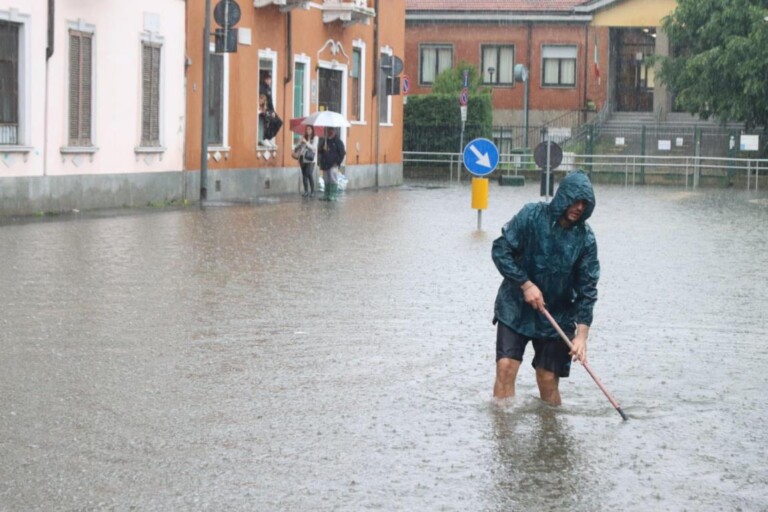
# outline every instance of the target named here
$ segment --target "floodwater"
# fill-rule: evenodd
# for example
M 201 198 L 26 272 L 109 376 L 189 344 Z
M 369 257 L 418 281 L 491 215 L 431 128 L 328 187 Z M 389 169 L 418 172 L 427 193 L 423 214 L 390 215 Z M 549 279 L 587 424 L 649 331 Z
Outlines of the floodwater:
M 0 226 L 0 511 L 142 510 L 279 511 L 768 510 L 768 327 L 768 196 L 761 192 L 596 186 L 598 205 L 590 222 L 597 236 L 603 273 L 590 343 L 590 365 L 631 418 L 625 423 L 578 364 L 561 384 L 563 407 L 547 407 L 538 400 L 529 354 L 518 378 L 518 396 L 502 404 L 492 400 L 495 330 L 491 323 L 494 298 L 500 279 L 490 259 L 490 246 L 502 226 L 524 203 L 538 200 L 537 187 L 492 187 L 480 232 L 467 186 L 414 186 L 349 194 L 336 204 L 289 200 L 254 206 L 84 215 Z

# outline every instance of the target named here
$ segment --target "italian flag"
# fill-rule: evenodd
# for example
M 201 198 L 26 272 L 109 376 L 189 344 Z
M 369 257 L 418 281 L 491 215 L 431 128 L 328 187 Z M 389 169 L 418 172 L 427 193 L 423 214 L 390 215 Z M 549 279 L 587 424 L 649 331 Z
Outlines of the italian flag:
M 594 69 L 595 77 L 597 78 L 598 84 L 601 84 L 601 79 L 599 67 L 599 41 L 598 36 L 599 35 L 595 34 L 594 41 Z

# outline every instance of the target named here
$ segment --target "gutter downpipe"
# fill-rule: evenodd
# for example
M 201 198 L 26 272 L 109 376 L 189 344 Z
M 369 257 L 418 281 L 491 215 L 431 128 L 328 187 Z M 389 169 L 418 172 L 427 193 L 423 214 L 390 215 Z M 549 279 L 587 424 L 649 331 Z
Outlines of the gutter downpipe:
M 373 60 L 374 66 L 374 74 L 376 78 L 373 89 L 373 97 L 377 100 L 372 102 L 372 110 L 375 114 L 376 123 L 375 128 L 375 186 L 377 192 L 379 188 L 379 178 L 380 168 L 379 164 L 380 144 L 380 105 L 379 101 L 381 77 L 381 67 L 379 59 L 380 50 L 379 47 L 379 17 L 380 11 L 379 4 L 379 0 L 375 0 L 374 9 L 375 9 L 374 30 L 374 56 Z
M 293 68 L 291 60 L 292 56 L 292 15 L 289 10 L 286 14 L 286 29 L 287 33 L 286 42 L 286 74 L 284 80 L 284 85 L 289 84 L 293 79 L 293 73 L 292 75 Z M 286 107 L 287 101 L 287 94 L 283 93 L 284 101 L 284 108 Z
M 47 40 L 45 74 L 44 123 L 43 146 L 43 177 L 47 176 L 48 154 L 48 135 L 49 101 L 49 65 L 50 59 L 54 53 L 54 29 L 55 25 L 54 21 L 55 13 L 55 0 L 48 0 Z
M 529 95 L 530 83 L 532 72 L 531 60 L 532 50 L 532 23 L 528 21 L 527 26 L 527 64 L 529 72 L 528 80 L 526 81 L 525 108 L 524 120 L 525 126 L 525 136 L 524 141 L 526 150 L 529 150 L 529 132 L 530 128 L 529 123 L 529 111 L 530 107 L 529 102 Z
M 585 51 L 584 63 L 583 96 L 582 109 L 582 113 L 580 121 L 579 120 L 580 124 L 586 122 L 587 96 L 588 98 L 588 85 L 589 55 L 588 47 L 589 39 L 589 24 L 585 24 L 585 43 L 584 47 Z

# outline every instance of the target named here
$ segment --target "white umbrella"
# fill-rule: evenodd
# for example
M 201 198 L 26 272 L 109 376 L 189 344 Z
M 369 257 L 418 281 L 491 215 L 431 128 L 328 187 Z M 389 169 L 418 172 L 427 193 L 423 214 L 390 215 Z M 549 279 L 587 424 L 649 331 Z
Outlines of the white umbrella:
M 306 126 L 306 125 L 326 127 L 351 127 L 350 123 L 339 113 L 331 111 L 321 111 L 308 115 L 300 124 Z

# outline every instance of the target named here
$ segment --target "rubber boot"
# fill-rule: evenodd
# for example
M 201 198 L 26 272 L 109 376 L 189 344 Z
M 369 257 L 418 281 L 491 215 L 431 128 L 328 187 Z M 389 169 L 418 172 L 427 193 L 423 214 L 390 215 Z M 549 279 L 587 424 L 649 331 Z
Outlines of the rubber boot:
M 319 198 L 319 200 L 326 201 L 330 201 L 331 199 L 331 185 L 328 183 L 326 183 L 324 189 L 324 193 L 323 197 Z
M 331 184 L 330 187 L 330 194 L 329 201 L 336 201 L 337 199 L 338 185 L 336 184 Z

